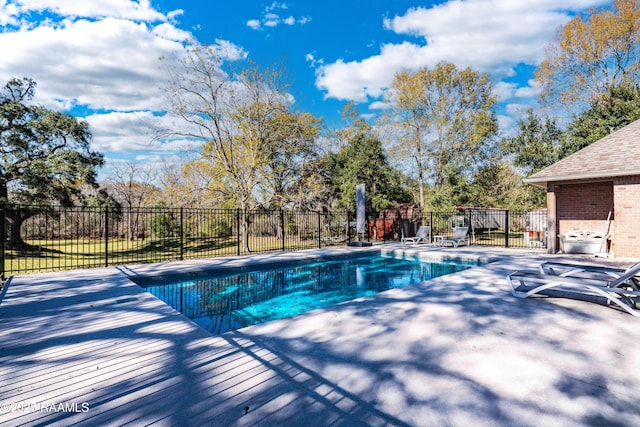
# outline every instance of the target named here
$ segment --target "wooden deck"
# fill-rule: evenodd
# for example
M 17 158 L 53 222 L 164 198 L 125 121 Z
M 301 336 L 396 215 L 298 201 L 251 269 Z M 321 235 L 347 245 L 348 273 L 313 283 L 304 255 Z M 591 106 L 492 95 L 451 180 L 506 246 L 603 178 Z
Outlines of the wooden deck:
M 631 316 L 596 304 L 567 300 L 519 300 L 511 296 L 504 280 L 505 272 L 539 263 L 539 256 L 522 252 L 496 264 L 439 278 L 429 284 L 394 290 L 286 320 L 273 322 L 213 337 L 133 283 L 124 274 L 196 269 L 217 262 L 237 266 L 240 260 L 161 264 L 129 268 L 111 268 L 15 277 L 3 291 L 0 302 L 0 425 L 9 425 L 291 425 L 562 425 L 609 424 L 640 425 L 640 357 L 640 322 Z M 473 248 L 439 249 L 446 254 L 484 255 Z

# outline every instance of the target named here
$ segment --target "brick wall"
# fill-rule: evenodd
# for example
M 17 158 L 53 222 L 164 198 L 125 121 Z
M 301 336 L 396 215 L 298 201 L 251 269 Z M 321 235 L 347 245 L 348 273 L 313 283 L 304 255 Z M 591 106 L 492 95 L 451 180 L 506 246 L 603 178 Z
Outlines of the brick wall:
M 568 184 L 556 185 L 554 189 L 556 201 L 556 225 L 558 235 L 573 230 L 584 230 L 605 231 L 609 210 L 614 206 L 609 227 L 609 234 L 611 238 L 611 245 L 610 250 L 617 258 L 640 258 L 640 175 L 616 178 L 611 182 Z
M 613 236 L 612 250 L 616 257 L 623 257 L 640 258 L 640 175 L 617 178 L 614 181 L 615 210 L 616 224 L 615 234 Z
M 558 234 L 574 230 L 591 230 L 604 232 L 607 224 L 607 219 L 613 203 L 614 197 L 613 182 L 599 182 L 595 183 L 567 184 L 557 185 L 555 189 L 557 210 L 556 223 Z M 616 212 L 612 212 L 610 228 L 610 235 L 614 229 L 614 221 L 617 217 Z

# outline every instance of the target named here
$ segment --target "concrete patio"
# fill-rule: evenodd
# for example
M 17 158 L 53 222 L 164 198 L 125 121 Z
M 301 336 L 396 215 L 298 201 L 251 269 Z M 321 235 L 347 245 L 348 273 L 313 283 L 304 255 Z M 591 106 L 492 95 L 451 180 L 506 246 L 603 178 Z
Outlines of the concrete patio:
M 581 301 L 541 297 L 523 300 L 511 296 L 504 275 L 516 269 L 534 269 L 542 260 L 563 258 L 527 251 L 475 247 L 438 249 L 385 244 L 385 250 L 429 251 L 434 257 L 493 258 L 496 262 L 405 288 L 393 290 L 291 318 L 255 326 L 214 337 L 129 280 L 128 275 L 194 271 L 223 266 L 238 268 L 249 262 L 246 258 L 218 259 L 19 276 L 12 278 L 0 293 L 0 425 L 99 425 L 328 426 L 529 426 L 640 425 L 640 319 L 602 305 Z M 340 248 L 334 250 L 258 256 L 256 262 L 269 262 L 368 249 Z

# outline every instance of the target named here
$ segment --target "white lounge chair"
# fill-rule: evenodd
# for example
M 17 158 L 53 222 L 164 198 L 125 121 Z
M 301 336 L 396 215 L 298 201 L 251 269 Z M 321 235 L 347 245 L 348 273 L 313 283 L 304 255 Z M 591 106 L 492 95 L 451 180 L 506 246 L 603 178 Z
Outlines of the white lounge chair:
M 635 267 L 635 265 L 625 269 L 625 268 L 605 266 L 600 266 L 585 264 L 566 263 L 556 262 L 544 262 L 539 265 L 539 270 L 541 274 L 564 276 L 582 276 L 593 273 L 615 278 L 619 277 Z M 637 283 L 640 277 L 636 276 L 634 278 L 630 279 Z
M 439 246 L 445 246 L 445 244 L 452 244 L 455 248 L 461 244 L 469 245 L 469 240 L 467 236 L 468 232 L 468 227 L 455 227 L 452 238 L 443 238 L 438 242 Z
M 572 296 L 587 295 L 604 297 L 609 304 L 614 304 L 625 311 L 634 316 L 640 316 L 640 311 L 636 310 L 636 304 L 640 296 L 640 291 L 638 287 L 638 274 L 640 274 L 640 262 L 625 270 L 613 268 L 578 265 L 555 263 L 543 263 L 539 269 L 544 273 L 534 272 L 523 272 L 517 271 L 506 276 L 513 295 L 520 298 L 525 298 L 541 292 L 555 288 L 560 291 L 564 290 L 570 292 L 565 296 Z M 597 273 L 601 276 L 586 277 L 586 273 Z
M 420 226 L 414 237 L 403 237 L 401 240 L 402 243 L 413 243 L 413 245 L 417 245 L 422 242 L 431 243 L 431 228 L 428 226 Z

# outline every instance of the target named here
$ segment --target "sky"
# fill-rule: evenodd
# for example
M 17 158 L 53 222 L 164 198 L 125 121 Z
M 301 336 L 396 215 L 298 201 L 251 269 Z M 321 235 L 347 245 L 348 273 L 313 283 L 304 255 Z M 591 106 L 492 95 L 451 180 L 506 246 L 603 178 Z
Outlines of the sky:
M 276 0 L 0 0 L 0 85 L 14 77 L 30 77 L 38 83 L 35 102 L 71 114 L 88 122 L 93 135 L 92 149 L 104 153 L 107 165 L 102 175 L 124 161 L 141 164 L 178 163 L 193 146 L 184 140 L 154 140 L 152 128 L 162 127 L 165 120 L 163 89 L 169 79 L 160 57 L 174 58 L 194 43 L 218 45 L 233 53 L 227 62 L 251 60 L 262 66 L 281 63 L 287 69 L 295 109 L 322 117 L 328 129 L 340 128 L 342 107 L 351 100 L 365 119 L 373 119 L 384 111 L 383 96 L 398 71 L 432 67 L 443 61 L 490 74 L 499 101 L 498 116 L 502 131 L 512 128 L 529 106 L 535 106 L 538 89 L 532 79 L 534 70 L 545 57 L 545 50 L 563 24 L 594 7 L 609 7 L 612 0 L 459 0 L 437 1 L 398 0 Z

